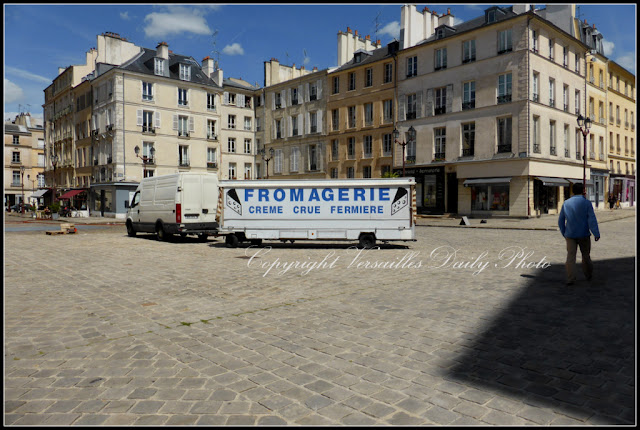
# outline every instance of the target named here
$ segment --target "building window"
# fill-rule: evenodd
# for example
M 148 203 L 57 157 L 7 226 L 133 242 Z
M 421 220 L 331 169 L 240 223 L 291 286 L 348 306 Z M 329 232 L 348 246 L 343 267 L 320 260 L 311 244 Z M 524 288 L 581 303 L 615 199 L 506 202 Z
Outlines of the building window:
M 275 120 L 275 127 L 276 135 L 276 139 L 281 139 L 282 137 L 282 121 L 280 120 Z
M 278 109 L 282 108 L 281 98 L 281 94 L 280 92 L 276 92 L 275 95 L 275 108 Z
M 292 172 L 296 172 L 299 170 L 299 166 L 300 152 L 298 147 L 293 147 L 292 149 L 290 161 L 290 171 Z
M 355 177 L 354 172 L 354 167 L 347 167 L 347 178 L 353 178 Z
M 384 100 L 383 103 L 383 122 L 387 123 L 393 121 L 393 105 L 392 100 L 388 99 L 390 100 Z
M 179 66 L 179 79 L 182 80 L 190 80 L 190 72 L 191 68 L 189 65 L 181 64 Z
M 532 84 L 533 100 L 535 102 L 539 102 L 539 73 L 535 72 L 534 71 L 533 76 Z
M 501 54 L 512 51 L 512 29 L 501 31 L 498 34 L 498 54 Z
M 435 107 L 434 114 L 437 115 L 446 113 L 446 109 L 447 95 L 446 87 L 435 88 Z
M 462 108 L 463 110 L 475 108 L 475 80 L 470 82 L 465 82 L 463 85 L 463 97 Z
M 337 179 L 338 177 L 338 169 L 336 168 L 331 168 L 331 178 L 333 179 Z
M 236 151 L 236 139 L 231 137 L 229 138 L 228 139 L 228 152 L 231 153 L 235 153 Z
M 339 110 L 337 109 L 333 109 L 332 112 L 332 130 L 335 131 L 339 130 Z
M 470 40 L 466 41 L 463 42 L 463 55 L 462 62 L 465 63 L 472 62 L 476 60 L 476 51 L 475 38 L 474 40 Z
M 228 128 L 231 129 L 235 129 L 236 127 L 236 116 L 234 115 L 228 115 Z
M 164 59 L 159 58 L 155 58 L 154 61 L 154 74 L 157 75 L 162 76 L 164 73 Z
M 294 88 L 291 88 L 291 104 L 294 105 L 298 105 L 298 90 L 295 86 Z
M 308 150 L 309 170 L 311 171 L 315 171 L 319 170 L 318 157 L 318 146 L 314 144 L 310 145 L 309 144 Z
M 348 109 L 348 128 L 355 128 L 356 126 L 356 110 L 355 106 L 349 106 Z
M 278 174 L 282 173 L 283 165 L 283 150 L 281 149 L 277 149 L 275 150 L 274 161 L 274 173 Z
M 292 116 L 291 119 L 292 132 L 292 136 L 296 136 L 299 135 L 298 124 L 298 120 L 297 116 Z
M 511 102 L 512 94 L 512 73 L 507 74 L 499 75 L 498 82 L 498 96 L 497 100 L 498 104 L 502 103 Z
M 331 145 L 331 151 L 332 161 L 339 161 L 339 142 L 337 139 L 333 139 Z
M 186 145 L 179 145 L 179 165 L 182 166 L 189 166 L 189 147 Z
M 153 83 L 143 82 L 142 83 L 142 99 L 146 101 L 152 101 L 153 99 Z
M 417 76 L 417 56 L 413 56 L 415 57 L 411 57 L 407 58 L 407 77 Z
M 512 117 L 507 117 L 505 118 L 499 118 L 497 121 L 498 151 L 499 153 L 506 152 L 511 152 L 512 128 Z
M 435 65 L 434 70 L 438 70 L 445 69 L 447 66 L 447 52 L 446 48 L 441 48 L 443 49 L 436 49 L 435 52 Z
M 565 46 L 563 48 L 563 65 L 565 68 L 568 67 L 568 48 L 569 47 Z
M 569 126 L 565 124 L 564 129 L 563 137 L 564 151 L 564 156 L 569 158 L 570 154 L 569 143 Z
M 210 93 L 208 93 L 207 96 L 207 109 L 210 110 L 216 110 L 215 99 L 215 95 Z
M 244 117 L 244 130 L 247 131 L 252 131 L 252 118 L 250 117 Z
M 236 179 L 236 163 L 229 163 L 228 172 L 229 179 Z
M 384 76 L 383 83 L 389 83 L 393 81 L 393 63 L 386 63 L 384 66 Z
M 364 106 L 364 116 L 365 126 L 369 126 L 373 125 L 373 103 L 366 103 Z
M 392 138 L 392 134 L 384 134 L 383 137 L 383 149 L 382 147 L 383 152 L 383 156 L 391 156 L 392 154 L 393 142 Z
M 310 133 L 316 133 L 318 132 L 317 119 L 317 112 L 311 112 L 309 113 L 310 127 Z
M 12 163 L 20 163 L 21 161 L 20 152 L 12 152 Z
M 355 138 L 353 137 L 349 137 L 347 141 L 347 158 L 352 160 L 355 156 Z
M 569 87 L 566 85 L 564 85 L 563 88 L 563 109 L 565 112 L 569 112 L 569 102 L 568 97 Z
M 339 92 L 339 76 L 335 76 L 334 78 L 333 76 L 333 94 L 338 94 Z
M 313 83 L 311 83 L 309 87 L 310 101 L 314 101 L 317 100 L 318 96 L 318 91 L 317 84 Z
M 215 148 L 207 148 L 207 167 L 212 168 L 216 168 L 217 166 L 217 149 Z
M 216 121 L 214 120 L 207 120 L 207 138 L 213 140 L 217 139 L 216 130 Z
M 367 135 L 363 137 L 363 157 L 366 158 L 372 158 L 372 137 L 371 135 Z
M 188 90 L 186 89 L 178 88 L 178 105 L 183 106 L 188 106 L 188 97 L 187 99 Z
M 549 130 L 549 137 L 550 151 L 550 155 L 556 155 L 556 122 L 554 121 L 550 121 Z
M 244 153 L 247 154 L 251 154 L 252 140 L 247 138 L 244 141 Z
M 475 134 L 475 121 L 470 123 L 462 124 L 462 156 L 474 156 Z
M 555 107 L 555 80 L 550 78 L 549 83 L 549 106 L 551 107 Z
M 549 53 L 549 59 L 552 60 L 554 59 L 554 47 L 555 43 L 553 39 L 549 39 L 548 43 Z
M 20 171 L 14 171 L 16 170 L 12 171 L 12 184 L 10 184 L 14 187 L 18 187 L 21 186 L 20 175 Z
M 417 105 L 416 101 L 417 99 L 417 95 L 415 94 L 408 94 L 407 97 L 406 118 L 407 120 L 414 119 L 417 117 Z
M 245 163 L 244 175 L 244 179 L 247 180 L 253 179 L 252 178 L 252 168 L 251 164 L 247 163 Z
M 373 70 L 372 68 L 368 68 L 366 69 L 365 70 L 365 87 L 371 87 L 373 84 Z
M 17 135 L 13 135 L 13 144 L 15 145 L 19 145 L 19 136 Z
M 534 53 L 538 53 L 539 48 L 538 47 L 538 35 L 536 30 L 532 30 L 532 49 Z
M 581 91 L 577 90 L 575 92 L 574 102 L 575 106 L 575 112 L 576 114 L 580 114 L 580 92 Z
M 434 152 L 435 150 L 434 157 L 435 161 L 441 160 L 445 160 L 446 146 L 446 130 L 445 126 L 440 128 L 434 128 L 434 135 L 435 145 Z
M 178 116 L 178 136 L 189 137 L 189 129 L 188 125 L 189 117 L 180 115 L 182 116 Z
M 363 169 L 363 178 L 371 178 L 371 166 L 364 166 Z
M 351 72 L 348 76 L 348 90 L 351 91 L 356 89 L 355 72 Z
M 155 133 L 155 129 L 153 126 L 153 120 L 154 112 L 152 111 L 143 111 L 143 118 L 142 131 L 145 132 L 151 133 Z
M 575 130 L 575 146 L 576 160 L 580 160 L 581 158 L 582 147 L 583 143 L 582 140 L 582 132 L 577 127 Z

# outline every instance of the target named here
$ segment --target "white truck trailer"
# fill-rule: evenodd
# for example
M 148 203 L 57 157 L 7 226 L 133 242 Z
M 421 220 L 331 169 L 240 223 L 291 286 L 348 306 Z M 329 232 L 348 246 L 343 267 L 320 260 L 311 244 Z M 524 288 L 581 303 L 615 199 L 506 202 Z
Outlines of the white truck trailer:
M 339 240 L 358 241 L 361 247 L 373 247 L 377 241 L 415 241 L 415 219 L 416 213 L 415 180 L 411 178 L 390 178 L 388 179 L 266 180 L 220 181 L 217 214 L 220 235 L 225 235 L 227 247 L 235 247 L 242 241 L 249 241 L 253 244 L 259 244 L 264 240 L 294 241 L 299 240 Z

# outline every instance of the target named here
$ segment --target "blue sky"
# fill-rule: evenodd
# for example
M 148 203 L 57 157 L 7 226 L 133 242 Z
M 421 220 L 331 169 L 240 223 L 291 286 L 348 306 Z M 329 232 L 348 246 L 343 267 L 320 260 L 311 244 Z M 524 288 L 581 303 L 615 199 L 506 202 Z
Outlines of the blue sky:
M 19 109 L 31 112 L 35 118 L 42 118 L 43 91 L 57 74 L 58 67 L 85 63 L 85 52 L 96 45 L 96 34 L 114 31 L 139 46 L 154 49 L 160 41 L 166 41 L 173 52 L 194 57 L 199 62 L 206 56 L 216 57 L 217 49 L 224 77 L 237 77 L 262 87 L 264 62 L 276 57 L 283 64 L 323 69 L 337 64 L 337 33 L 350 27 L 362 36 L 370 35 L 373 40 L 380 39 L 384 46 L 399 35 L 401 4 L 279 4 L 180 5 L 158 4 L 102 4 L 96 5 L 4 4 L 4 118 L 14 118 Z M 595 25 L 604 36 L 606 55 L 634 73 L 636 69 L 636 5 L 628 4 L 580 5 L 579 13 L 582 20 Z M 428 7 L 440 14 L 446 13 L 449 7 L 457 22 L 479 17 L 490 4 L 417 4 L 418 11 Z

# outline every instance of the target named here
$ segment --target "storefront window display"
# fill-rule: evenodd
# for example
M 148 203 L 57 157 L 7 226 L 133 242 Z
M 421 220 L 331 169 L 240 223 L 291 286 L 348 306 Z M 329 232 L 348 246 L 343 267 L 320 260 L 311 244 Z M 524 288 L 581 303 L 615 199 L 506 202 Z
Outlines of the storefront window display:
M 434 207 L 437 205 L 436 192 L 436 175 L 425 175 L 424 180 L 424 207 Z
M 471 209 L 474 211 L 485 211 L 489 210 L 494 211 L 509 211 L 509 185 L 479 185 L 471 187 L 471 196 L 472 200 Z

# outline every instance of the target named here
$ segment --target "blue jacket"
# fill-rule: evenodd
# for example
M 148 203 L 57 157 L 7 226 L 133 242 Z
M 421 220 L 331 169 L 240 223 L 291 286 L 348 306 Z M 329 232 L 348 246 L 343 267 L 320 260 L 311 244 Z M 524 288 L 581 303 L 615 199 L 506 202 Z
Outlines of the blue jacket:
M 558 225 L 563 236 L 567 238 L 579 238 L 590 237 L 590 230 L 596 238 L 600 237 L 597 220 L 591 202 L 581 195 L 575 195 L 564 202 L 558 220 Z

